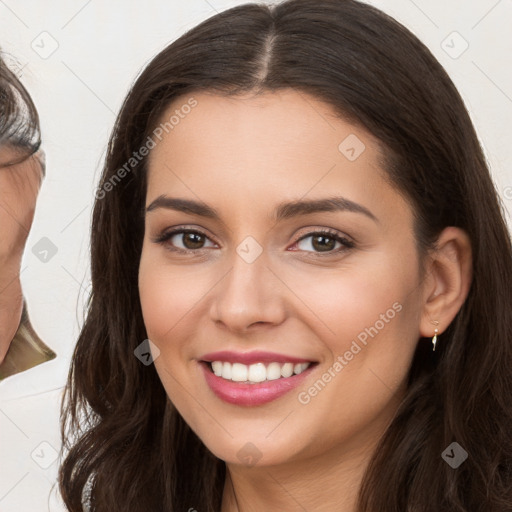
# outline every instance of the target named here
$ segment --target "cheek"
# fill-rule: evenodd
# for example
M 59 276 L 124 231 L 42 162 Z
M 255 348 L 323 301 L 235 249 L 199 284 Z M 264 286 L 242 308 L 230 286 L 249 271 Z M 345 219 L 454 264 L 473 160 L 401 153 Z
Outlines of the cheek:
M 406 264 L 385 253 L 379 253 L 358 259 L 356 264 L 346 264 L 334 269 L 322 269 L 322 272 L 289 274 L 288 281 L 295 283 L 298 294 L 313 314 L 313 322 L 318 326 L 313 328 L 332 352 L 342 353 L 349 349 L 352 340 L 358 339 L 363 342 L 375 336 L 377 331 L 390 331 L 392 327 L 400 327 L 404 316 L 405 303 L 410 301 L 410 292 L 417 284 L 414 278 L 415 272 L 413 258 Z
M 405 303 L 410 301 L 410 292 L 417 284 L 414 280 L 415 273 L 414 258 L 409 258 L 408 263 L 401 261 L 394 254 L 378 253 L 359 259 L 357 264 L 344 263 L 335 268 L 306 268 L 302 265 L 281 265 L 275 269 L 287 286 L 283 288 L 281 300 L 291 305 L 290 314 L 300 319 L 331 352 L 342 353 L 349 349 L 352 340 L 358 339 L 362 342 L 374 337 L 376 331 L 391 330 L 389 326 L 399 327 L 407 315 L 397 309 L 408 311 Z M 145 241 L 139 269 L 139 289 L 141 305 L 148 336 L 156 342 L 179 338 L 180 330 L 190 329 L 189 336 L 200 321 L 204 326 L 207 319 L 197 317 L 208 314 L 206 305 L 215 299 L 215 284 L 219 279 L 219 268 L 206 265 L 192 266 L 170 264 L 160 250 L 155 250 Z
M 145 240 L 139 268 L 139 294 L 144 321 L 149 339 L 155 342 L 161 350 L 169 351 L 179 349 L 180 345 L 174 342 L 183 337 L 183 329 L 194 329 L 190 323 L 192 318 L 201 307 L 203 301 L 213 285 L 207 272 L 200 272 L 184 265 L 169 264 L 162 251 L 148 248 Z M 173 343 L 167 342 L 173 339 Z
M 406 259 L 389 251 L 361 258 L 352 266 L 348 264 L 334 273 L 327 273 L 321 276 L 302 278 L 305 301 L 317 317 L 309 326 L 323 345 L 323 372 L 318 376 L 323 382 L 312 382 L 298 390 L 298 401 L 316 412 L 313 416 L 321 419 L 330 435 L 335 436 L 336 424 L 342 422 L 356 429 L 361 427 L 361 421 L 371 421 L 387 404 L 390 396 L 402 385 L 407 374 L 418 338 L 420 288 L 414 251 Z M 325 413 L 343 396 L 344 407 L 337 414 Z
M 414 265 L 383 257 L 363 271 L 353 268 L 339 274 L 337 278 L 308 282 L 308 305 L 321 317 L 321 331 L 328 333 L 320 338 L 329 356 L 315 380 L 311 380 L 297 391 L 297 401 L 305 414 L 303 421 L 310 426 L 304 429 L 314 433 L 320 427 L 326 444 L 339 442 L 340 438 L 351 436 L 363 430 L 395 404 L 393 396 L 404 384 L 418 337 L 419 289 Z M 344 405 L 333 411 L 333 404 Z
M 143 251 L 139 272 L 139 292 L 144 321 L 149 338 L 158 341 L 165 337 L 183 315 L 185 315 L 192 297 L 190 296 L 192 292 L 190 288 L 184 288 L 179 284 L 179 279 L 170 279 L 166 272 L 160 270 L 158 265 L 147 255 Z
M 1 234 L 0 251 L 0 257 L 6 259 L 21 258 L 33 217 L 33 212 L 27 217 L 25 217 L 11 205 L 5 205 L 0 199 L 0 230 Z

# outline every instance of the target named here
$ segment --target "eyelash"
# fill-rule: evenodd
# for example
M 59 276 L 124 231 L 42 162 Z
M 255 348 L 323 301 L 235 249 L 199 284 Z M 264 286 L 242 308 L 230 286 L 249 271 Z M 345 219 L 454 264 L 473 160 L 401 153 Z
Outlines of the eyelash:
M 294 242 L 293 246 L 310 237 L 323 236 L 333 239 L 337 242 L 341 243 L 343 247 L 330 251 L 321 252 L 315 251 L 304 251 L 316 257 L 325 257 L 340 253 L 346 250 L 354 248 L 355 244 L 348 239 L 340 235 L 335 231 L 327 229 L 321 229 L 306 234 Z M 166 246 L 167 249 L 174 252 L 185 254 L 196 253 L 200 251 L 206 250 L 209 248 L 189 249 L 184 249 L 172 246 L 167 243 L 172 237 L 178 234 L 195 234 L 209 239 L 209 237 L 204 233 L 198 230 L 181 228 L 177 228 L 170 231 L 164 232 L 153 240 L 153 242 Z

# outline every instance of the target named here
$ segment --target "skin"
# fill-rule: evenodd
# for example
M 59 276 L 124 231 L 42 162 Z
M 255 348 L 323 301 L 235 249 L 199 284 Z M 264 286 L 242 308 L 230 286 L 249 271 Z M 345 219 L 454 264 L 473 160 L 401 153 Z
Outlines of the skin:
M 161 351 L 154 364 L 168 395 L 186 421 L 213 454 L 227 462 L 228 472 L 221 511 L 352 511 L 364 469 L 379 438 L 389 424 L 404 393 L 406 377 L 419 336 L 433 336 L 436 320 L 440 334 L 449 325 L 466 297 L 471 277 L 471 257 L 468 237 L 459 229 L 447 228 L 439 237 L 438 250 L 427 257 L 423 274 L 413 232 L 413 211 L 402 195 L 387 182 L 379 163 L 379 142 L 366 131 L 335 116 L 331 107 L 311 96 L 290 90 L 227 98 L 203 92 L 193 96 L 199 104 L 149 153 L 146 207 L 161 195 L 202 201 L 219 211 L 220 221 L 161 207 L 147 212 L 139 276 L 140 298 L 148 337 Z M 208 352 L 220 350 L 247 351 L 265 350 L 319 362 L 303 385 L 272 402 L 252 408 L 229 404 L 216 397 L 207 385 L 198 362 Z M 298 393 L 309 388 L 348 350 L 357 335 L 373 324 L 397 302 L 403 307 L 307 405 L 299 402 Z M 376 219 L 352 211 L 318 212 L 274 222 L 271 215 L 282 201 L 319 199 L 339 195 L 368 209 Z M 297 240 L 326 227 L 353 241 L 352 249 L 332 241 L 325 253 L 316 235 Z M 355 161 L 349 161 L 337 148 L 349 134 L 355 134 L 367 147 Z M 247 263 L 235 250 L 247 236 L 252 236 L 264 251 L 253 263 Z M 197 240 L 178 234 L 161 244 L 154 239 L 174 227 L 192 228 L 206 234 Z M 248 465 L 237 455 L 250 441 L 262 455 L 255 465 Z M 189 98 L 180 98 L 170 105 L 164 119 Z M 172 248 L 190 248 L 190 253 L 172 252 Z
M 32 224 L 37 198 L 43 177 L 44 159 L 42 152 L 38 153 L 18 164 L 8 166 L 4 164 L 20 160 L 20 153 L 8 148 L 0 148 L 0 227 L 2 235 L 0 242 L 0 364 L 2 363 L 9 348 L 11 342 L 18 328 L 22 312 L 23 300 L 20 278 L 20 270 L 24 247 Z

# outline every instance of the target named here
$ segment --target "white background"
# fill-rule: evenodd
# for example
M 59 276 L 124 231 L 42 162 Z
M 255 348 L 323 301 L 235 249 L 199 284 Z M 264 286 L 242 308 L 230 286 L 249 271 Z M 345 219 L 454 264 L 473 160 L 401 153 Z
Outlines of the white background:
M 54 390 L 63 387 L 71 353 L 83 318 L 83 300 L 88 290 L 88 246 L 91 208 L 107 142 L 115 117 L 132 82 L 147 62 L 158 52 L 186 31 L 217 12 L 246 2 L 231 0 L 166 0 L 124 1 L 118 0 L 28 1 L 0 0 L 0 45 L 6 59 L 32 95 L 41 117 L 44 146 L 47 157 L 47 174 L 39 197 L 34 224 L 28 241 L 22 266 L 22 282 L 32 323 L 44 341 L 58 353 L 58 359 L 51 363 L 51 371 L 39 372 L 36 381 L 39 391 Z M 512 2 L 508 0 L 374 0 L 369 2 L 390 14 L 416 34 L 430 49 L 447 70 L 461 93 L 472 116 L 491 167 L 496 186 L 507 209 L 512 212 L 512 69 L 510 58 L 512 51 Z M 47 394 L 39 401 L 30 388 L 23 400 L 11 400 L 0 405 L 1 450 L 11 449 L 11 458 L 2 457 L 0 465 L 9 460 L 10 468 L 0 471 L 0 512 L 58 510 L 57 505 L 47 505 L 48 493 L 58 462 L 43 471 L 29 455 L 45 440 L 58 450 L 57 416 L 59 391 Z M 56 255 L 44 264 L 31 250 L 42 237 L 50 239 L 57 248 Z M 19 450 L 13 459 L 12 449 Z M 46 55 L 54 45 L 54 53 Z M 467 43 L 469 47 L 459 56 Z

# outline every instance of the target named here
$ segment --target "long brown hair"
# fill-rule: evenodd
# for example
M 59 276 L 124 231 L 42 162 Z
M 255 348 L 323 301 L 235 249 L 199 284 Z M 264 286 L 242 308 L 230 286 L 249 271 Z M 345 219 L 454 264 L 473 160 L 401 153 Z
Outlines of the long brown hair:
M 60 486 L 64 501 L 72 512 L 81 511 L 81 493 L 87 480 L 91 479 L 93 511 L 189 511 L 219 512 L 226 466 L 206 449 L 167 398 L 153 365 L 143 366 L 132 352 L 146 337 L 139 299 L 137 277 L 144 230 L 142 212 L 146 190 L 146 158 L 119 177 L 121 170 L 152 133 L 166 107 L 179 96 L 188 97 L 195 91 L 211 91 L 225 95 L 290 88 L 311 94 L 333 107 L 342 117 L 366 128 L 382 142 L 386 157 L 383 166 L 392 184 L 408 199 L 415 213 L 418 248 L 424 255 L 444 227 L 457 226 L 466 231 L 472 241 L 473 279 L 468 298 L 440 341 L 434 356 L 421 348 L 428 343 L 419 343 L 409 375 L 407 394 L 374 455 L 362 482 L 358 512 L 484 511 L 501 512 L 512 509 L 512 249 L 502 209 L 474 129 L 463 102 L 448 75 L 426 47 L 403 26 L 374 7 L 352 0 L 289 0 L 273 6 L 247 4 L 224 11 L 193 28 L 157 55 L 139 76 L 125 100 L 111 136 L 101 184 L 111 183 L 107 193 L 98 194 L 93 213 L 91 246 L 92 266 L 92 292 L 86 320 L 78 340 L 70 371 L 62 424 L 64 447 L 69 450 L 60 470 Z M 455 470 L 442 459 L 441 454 L 455 440 L 468 454 L 468 459 Z

